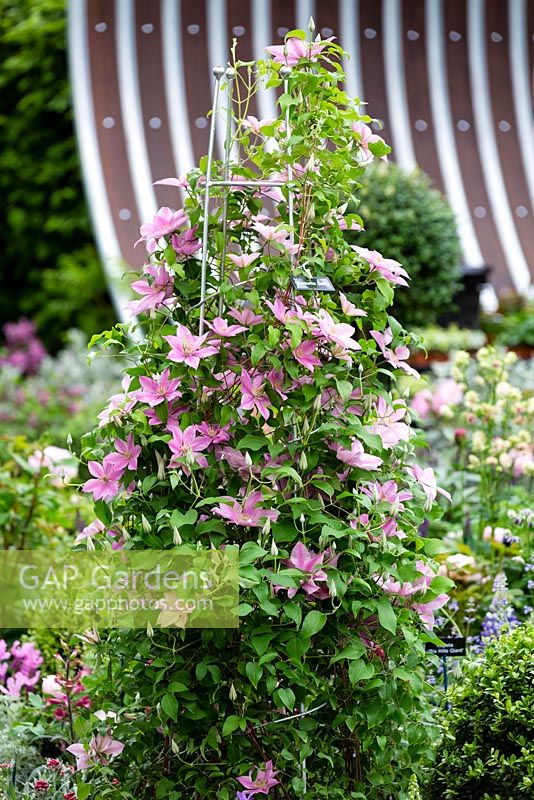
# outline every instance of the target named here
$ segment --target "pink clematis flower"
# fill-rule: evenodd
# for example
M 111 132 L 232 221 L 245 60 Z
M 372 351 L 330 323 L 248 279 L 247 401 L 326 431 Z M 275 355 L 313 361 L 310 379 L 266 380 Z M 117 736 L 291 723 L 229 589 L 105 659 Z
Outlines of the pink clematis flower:
M 241 269 L 245 269 L 252 265 L 260 256 L 260 253 L 252 253 L 250 254 L 242 254 L 238 255 L 234 254 L 228 254 L 228 259 L 234 264 L 236 268 Z
M 265 770 L 256 770 L 255 778 L 252 778 L 253 770 L 249 772 L 248 776 L 242 776 L 237 779 L 247 791 L 239 794 L 247 796 L 246 800 L 248 800 L 256 794 L 268 794 L 270 789 L 280 783 L 275 777 L 278 773 L 273 768 L 273 762 L 270 760 L 265 763 Z
M 198 433 L 197 440 L 198 444 L 204 444 L 206 448 L 211 446 L 229 441 L 231 437 L 229 433 L 230 425 L 221 426 L 213 423 L 203 422 L 197 426 Z
M 365 162 L 373 160 L 374 156 L 369 147 L 370 144 L 378 142 L 384 142 L 383 138 L 374 133 L 370 127 L 361 121 L 352 123 L 352 130 L 358 135 L 360 151 L 363 156 L 363 161 Z M 388 159 L 387 155 L 379 157 L 386 162 Z
M 285 375 L 283 368 L 277 369 L 279 370 L 273 368 L 267 375 L 267 381 L 270 386 L 275 390 L 282 400 L 287 400 L 288 395 L 283 391 Z
M 433 600 L 421 603 L 415 603 L 410 607 L 418 613 L 424 625 L 431 631 L 435 623 L 434 612 L 444 606 L 450 598 L 446 593 L 444 593 L 439 595 Z
M 394 351 L 388 348 L 393 339 L 393 335 L 391 329 L 387 328 L 382 335 L 381 332 L 372 330 L 370 333 L 377 343 L 384 357 L 394 368 L 398 368 L 415 377 L 419 377 L 419 373 L 404 361 L 409 357 L 410 352 L 407 346 L 397 346 Z
M 246 331 L 246 327 L 239 325 L 229 325 L 227 320 L 220 317 L 215 317 L 212 322 L 206 322 L 206 325 L 218 336 L 225 337 L 232 337 Z
M 241 398 L 240 409 L 252 411 L 254 417 L 260 415 L 266 420 L 269 418 L 269 409 L 270 401 L 268 396 L 265 391 L 265 380 L 262 374 L 251 376 L 247 370 L 243 370 L 240 378 L 241 390 Z
M 302 543 L 298 542 L 292 549 L 289 559 L 284 559 L 284 564 L 289 567 L 297 569 L 307 574 L 307 578 L 300 581 L 300 587 L 308 597 L 320 600 L 330 597 L 330 592 L 327 586 L 319 586 L 318 583 L 327 583 L 327 575 L 323 568 L 327 564 L 335 566 L 339 556 L 331 556 L 330 550 L 317 554 L 310 550 Z M 287 595 L 290 600 L 299 591 L 295 588 L 287 588 Z M 277 591 L 286 587 L 274 586 Z
M 180 379 L 171 379 L 168 367 L 160 374 L 152 378 L 145 376 L 140 377 L 141 388 L 137 395 L 138 401 L 147 403 L 150 407 L 155 407 L 164 401 L 169 402 L 183 395 L 177 388 L 180 384 Z
M 114 739 L 108 734 L 103 735 L 97 734 L 91 740 L 87 748 L 80 743 L 71 745 L 65 749 L 76 757 L 76 768 L 78 771 L 87 769 L 96 764 L 107 766 L 109 762 L 108 756 L 112 758 L 121 754 L 124 748 L 124 744 Z
M 171 237 L 171 245 L 176 254 L 181 256 L 190 257 L 200 250 L 202 246 L 202 241 L 195 235 L 199 226 L 193 226 L 195 227 L 186 229 L 179 234 L 173 234 Z
M 343 313 L 348 316 L 361 317 L 366 317 L 368 313 L 358 308 L 351 302 L 350 302 L 344 294 L 340 292 L 339 294 L 341 302 L 341 306 Z
M 253 133 L 257 135 L 261 135 L 261 131 L 262 127 L 269 126 L 276 122 L 276 119 L 262 119 L 260 120 L 256 117 L 252 115 L 248 115 L 241 123 L 243 128 L 250 129 Z
M 187 189 L 189 187 L 189 183 L 186 177 L 172 177 L 156 180 L 153 185 L 161 185 Z
M 356 467 L 366 470 L 376 470 L 382 463 L 382 459 L 378 457 L 370 455 L 364 452 L 363 445 L 357 439 L 353 439 L 350 450 L 339 445 L 334 448 L 338 459 L 349 466 Z
M 388 449 L 395 446 L 401 441 L 409 441 L 410 437 L 410 429 L 408 425 L 401 421 L 406 415 L 406 408 L 403 402 L 396 401 L 395 406 L 388 406 L 384 398 L 380 397 L 376 405 L 377 418 L 369 427 L 370 432 L 379 436 L 384 447 Z
M 239 322 L 242 325 L 249 327 L 259 324 L 263 322 L 263 316 L 256 314 L 249 308 L 245 308 L 241 309 L 229 309 L 229 315 Z
M 266 251 L 269 255 L 270 253 L 279 254 L 279 249 L 270 247 L 274 242 L 291 254 L 297 253 L 300 245 L 291 243 L 287 230 L 278 226 L 266 225 L 260 222 L 256 222 L 253 226 L 253 228 L 263 240 L 266 246 Z
M 204 468 L 208 466 L 207 458 L 201 454 L 207 447 L 206 438 L 197 436 L 197 425 L 191 425 L 183 430 L 178 426 L 174 424 L 168 426 L 173 438 L 168 442 L 169 448 L 173 454 L 169 465 L 171 468 L 180 466 L 188 475 L 189 471 L 188 467 L 195 463 Z
M 432 393 L 430 389 L 426 388 L 416 393 L 412 399 L 410 405 L 413 410 L 419 415 L 421 419 L 426 419 L 430 414 L 432 407 Z
M 137 294 L 144 295 L 143 299 L 128 303 L 126 307 L 135 315 L 161 307 L 165 301 L 171 297 L 174 289 L 174 280 L 173 276 L 169 274 L 164 265 L 147 265 L 144 270 L 144 278 L 132 283 L 132 288 Z
M 316 355 L 316 344 L 312 341 L 302 341 L 293 351 L 294 358 L 303 366 L 313 372 L 316 366 L 321 366 L 321 360 Z
M 117 467 L 112 460 L 112 454 L 108 454 L 101 464 L 95 461 L 88 461 L 88 467 L 89 471 L 93 477 L 83 484 L 82 491 L 87 492 L 91 492 L 95 501 L 102 499 L 106 501 L 112 499 L 118 495 L 120 491 L 120 487 L 119 482 L 123 474 L 123 470 Z
M 177 335 L 169 335 L 164 337 L 171 347 L 168 357 L 170 360 L 179 363 L 184 363 L 194 369 L 198 368 L 201 359 L 208 357 L 218 352 L 218 348 L 212 345 L 203 345 L 209 334 L 198 336 L 194 335 L 184 326 L 180 324 L 177 327 Z
M 397 507 L 395 512 L 404 510 L 403 501 L 412 500 L 413 496 L 410 492 L 403 490 L 399 491 L 397 482 L 393 480 L 389 480 L 382 484 L 377 481 L 368 484 L 361 490 L 376 502 L 387 502 Z
M 442 411 L 445 406 L 458 404 L 462 399 L 463 395 L 463 391 L 461 387 L 453 378 L 440 381 L 435 388 L 433 393 L 428 389 L 423 389 L 414 396 L 411 403 L 411 407 L 415 409 L 422 419 L 425 419 L 431 411 L 440 416 Z
M 391 283 L 403 286 L 409 286 L 405 279 L 409 279 L 408 273 L 401 267 L 400 263 L 392 259 L 386 259 L 377 251 L 373 251 L 359 246 L 353 245 L 353 249 L 367 262 L 372 272 L 376 270 L 386 278 Z
M 354 327 L 345 323 L 335 323 L 333 319 L 325 309 L 320 309 L 318 316 L 320 334 L 328 341 L 333 343 L 341 347 L 343 351 L 352 350 L 361 350 L 361 345 L 350 337 L 356 332 Z
M 91 539 L 98 534 L 105 530 L 105 526 L 99 519 L 95 519 L 94 521 L 87 526 L 83 528 L 76 538 L 74 543 L 78 544 L 86 539 Z
M 326 46 L 327 42 L 332 41 L 334 37 L 330 37 L 322 42 L 318 42 L 310 43 L 295 37 L 291 37 L 286 40 L 285 45 L 275 45 L 265 48 L 267 52 L 273 56 L 274 62 L 288 66 L 293 67 L 297 65 L 301 59 L 305 58 L 311 60 L 315 60 L 318 55 L 323 51 Z
M 130 433 L 126 441 L 115 439 L 114 444 L 116 452 L 112 453 L 108 456 L 109 462 L 115 466 L 121 473 L 127 469 L 132 471 L 137 469 L 138 457 L 142 449 L 140 445 L 135 445 L 132 432 Z
M 242 526 L 262 527 L 266 518 L 274 521 L 278 518 L 279 512 L 275 510 L 262 508 L 260 504 L 262 501 L 262 495 L 261 491 L 252 492 L 241 504 L 238 500 L 228 497 L 229 503 L 220 502 L 218 507 L 213 509 L 213 513 L 226 519 L 231 523 Z
M 426 508 L 430 508 L 438 493 L 440 494 L 450 501 L 452 500 L 451 495 L 445 490 L 437 486 L 436 478 L 433 470 L 431 467 L 423 468 L 418 465 L 414 465 L 413 467 L 408 468 L 408 472 L 416 479 L 421 486 L 427 498 Z
M 171 234 L 188 223 L 188 218 L 186 214 L 182 209 L 174 211 L 168 207 L 163 207 L 158 210 L 151 223 L 145 223 L 140 226 L 140 238 L 136 243 L 137 245 L 140 241 L 147 240 L 156 240 L 164 236 Z

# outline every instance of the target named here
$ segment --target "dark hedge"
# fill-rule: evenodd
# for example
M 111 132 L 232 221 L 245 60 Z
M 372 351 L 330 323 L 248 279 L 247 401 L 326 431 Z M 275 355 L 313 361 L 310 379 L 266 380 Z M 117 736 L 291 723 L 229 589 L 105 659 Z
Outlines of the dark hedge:
M 395 293 L 394 314 L 407 327 L 420 327 L 434 323 L 441 314 L 450 309 L 453 296 L 459 287 L 461 252 L 455 217 L 445 198 L 431 186 L 429 178 L 419 170 L 407 174 L 394 164 L 380 163 L 366 171 L 359 196 L 361 203 L 358 209 L 365 223 L 365 230 L 357 234 L 354 240 L 358 245 L 381 252 L 384 257 L 398 260 L 410 275 L 410 289 L 399 288 Z
M 0 266 L 2 285 L 0 296 L 0 324 L 24 313 L 37 321 L 41 335 L 50 347 L 58 346 L 63 331 L 73 325 L 91 332 L 113 324 L 114 317 L 93 243 L 81 182 L 74 136 L 66 51 L 66 0 L 0 0 L 0 193 L 4 208 L 3 223 L 0 229 Z

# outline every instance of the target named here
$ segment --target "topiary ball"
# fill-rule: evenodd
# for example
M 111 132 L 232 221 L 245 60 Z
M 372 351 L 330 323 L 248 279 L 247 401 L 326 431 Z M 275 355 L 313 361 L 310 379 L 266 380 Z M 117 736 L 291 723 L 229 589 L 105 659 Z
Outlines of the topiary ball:
M 410 275 L 410 289 L 399 287 L 395 293 L 394 314 L 407 327 L 432 324 L 442 314 L 450 309 L 453 296 L 460 287 L 461 248 L 454 213 L 443 195 L 432 186 L 427 175 L 419 170 L 408 173 L 392 163 L 382 162 L 369 168 L 361 179 L 362 187 L 359 193 L 360 204 L 358 210 L 365 223 L 365 229 L 354 236 L 354 244 L 381 252 L 384 257 L 399 261 Z
M 483 658 L 466 665 L 462 678 L 449 693 L 450 709 L 441 711 L 442 744 L 429 779 L 423 791 L 424 800 L 520 800 L 534 797 L 534 624 L 530 623 L 519 627 L 490 643 Z

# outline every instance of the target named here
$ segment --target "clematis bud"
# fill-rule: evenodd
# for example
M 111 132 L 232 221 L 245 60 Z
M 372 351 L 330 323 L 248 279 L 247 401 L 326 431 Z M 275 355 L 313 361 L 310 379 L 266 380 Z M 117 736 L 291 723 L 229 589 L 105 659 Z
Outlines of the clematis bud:
M 271 528 L 271 520 L 268 518 L 266 518 L 265 522 L 262 529 L 263 536 L 268 536 L 270 532 Z
M 157 450 L 155 452 L 157 464 L 157 478 L 161 481 L 165 480 L 166 472 L 166 466 L 165 458 L 160 455 Z
M 300 456 L 299 461 L 299 468 L 303 471 L 307 469 L 308 465 L 308 463 L 306 455 L 304 451 L 303 451 Z
M 317 413 L 318 412 L 320 411 L 322 404 L 321 395 L 317 395 L 313 403 L 313 411 Z
M 183 541 L 178 528 L 177 527 L 173 527 L 173 543 L 177 546 L 181 545 Z
M 149 521 L 145 516 L 144 514 L 141 514 L 142 528 L 144 533 L 150 533 L 152 529 L 152 527 Z
M 72 446 L 73 440 L 72 436 L 69 432 L 66 439 L 68 447 L 70 448 L 71 444 Z
M 276 557 L 277 556 L 279 552 L 275 541 L 274 538 L 273 538 L 270 550 L 271 554 Z
M 303 514 L 301 514 L 299 518 L 302 525 L 304 525 L 306 520 L 305 515 Z
M 237 699 L 237 693 L 235 689 L 233 682 L 230 687 L 229 694 L 229 699 L 234 703 Z
M 312 34 L 314 32 L 316 27 L 315 24 L 313 17 L 310 17 L 308 28 L 308 29 Z
M 147 636 L 152 639 L 154 635 L 154 631 L 152 626 L 150 622 L 147 622 Z
M 248 451 L 245 454 L 245 462 L 248 467 L 251 468 L 253 464 L 251 457 Z

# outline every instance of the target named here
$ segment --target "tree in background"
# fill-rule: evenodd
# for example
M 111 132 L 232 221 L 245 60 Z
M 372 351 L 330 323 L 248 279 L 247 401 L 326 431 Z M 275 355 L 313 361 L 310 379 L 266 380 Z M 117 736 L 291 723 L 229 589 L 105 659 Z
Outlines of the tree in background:
M 49 347 L 58 347 L 63 331 L 74 325 L 89 332 L 113 322 L 114 316 L 93 241 L 81 183 L 73 129 L 71 101 L 66 58 L 66 0 L 0 0 L 0 191 L 4 204 L 3 223 L 0 230 L 0 268 L 3 290 L 0 297 L 0 324 L 24 313 L 37 321 L 40 333 Z

